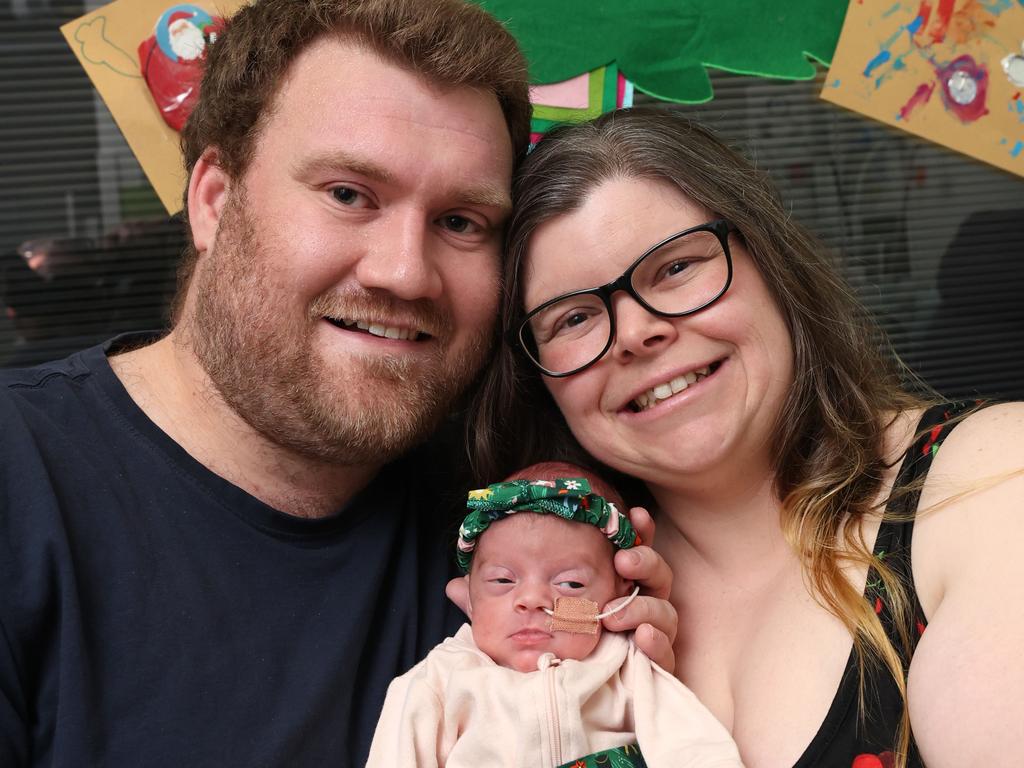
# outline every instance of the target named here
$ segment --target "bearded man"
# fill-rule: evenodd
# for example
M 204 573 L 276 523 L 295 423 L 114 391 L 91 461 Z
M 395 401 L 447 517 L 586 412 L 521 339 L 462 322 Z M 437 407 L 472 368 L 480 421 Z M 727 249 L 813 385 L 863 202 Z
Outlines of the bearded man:
M 171 332 L 163 336 L 121 337 L 63 361 L 0 376 L 0 632 L 0 765 L 362 766 L 388 683 L 461 622 L 443 594 L 451 574 L 448 529 L 436 499 L 461 491 L 447 467 L 460 463 L 426 440 L 482 368 L 494 337 L 501 241 L 514 159 L 526 149 L 530 114 L 524 61 L 509 33 L 478 7 L 453 0 L 263 0 L 238 12 L 211 49 L 200 99 L 182 135 L 189 182 L 185 200 L 191 243 L 183 261 Z M 646 548 L 629 574 L 668 594 L 664 563 Z M 648 621 L 674 632 L 664 602 L 650 598 L 620 628 Z M 670 638 L 651 630 L 650 652 L 664 659 Z

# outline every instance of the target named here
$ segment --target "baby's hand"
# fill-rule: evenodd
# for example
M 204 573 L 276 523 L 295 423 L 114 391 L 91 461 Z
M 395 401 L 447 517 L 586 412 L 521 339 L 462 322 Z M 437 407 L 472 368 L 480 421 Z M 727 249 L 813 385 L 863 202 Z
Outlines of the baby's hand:
M 604 628 L 613 631 L 635 630 L 635 643 L 648 657 L 668 672 L 674 672 L 675 660 L 673 645 L 678 629 L 678 617 L 675 609 L 668 600 L 672 583 L 672 572 L 664 559 L 647 544 L 616 552 L 615 569 L 622 578 L 636 582 L 641 588 L 640 595 L 624 608 L 603 620 Z M 643 508 L 635 507 L 629 511 L 629 517 L 642 542 L 653 542 L 655 526 L 650 514 Z M 622 602 L 620 597 L 602 608 L 602 612 Z M 452 583 L 448 589 L 448 596 L 461 606 L 463 605 L 452 596 Z

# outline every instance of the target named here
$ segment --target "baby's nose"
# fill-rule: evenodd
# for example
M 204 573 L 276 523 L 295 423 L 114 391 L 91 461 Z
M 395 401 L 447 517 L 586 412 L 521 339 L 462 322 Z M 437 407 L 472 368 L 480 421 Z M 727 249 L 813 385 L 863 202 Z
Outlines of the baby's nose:
M 538 610 L 546 607 L 550 608 L 553 602 L 548 589 L 543 585 L 526 583 L 521 585 L 516 594 L 516 607 L 518 610 L 529 611 Z

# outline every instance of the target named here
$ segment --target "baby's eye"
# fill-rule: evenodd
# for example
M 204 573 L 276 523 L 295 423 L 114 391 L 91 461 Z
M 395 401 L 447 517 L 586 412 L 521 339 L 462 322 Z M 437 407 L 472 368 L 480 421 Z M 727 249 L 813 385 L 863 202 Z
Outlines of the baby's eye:
M 584 588 L 586 586 L 582 583 L 577 581 L 569 580 L 556 582 L 556 586 L 563 588 L 571 589 L 575 590 Z
M 491 583 L 502 584 L 511 584 L 513 583 L 512 579 L 505 577 L 497 577 L 489 580 Z

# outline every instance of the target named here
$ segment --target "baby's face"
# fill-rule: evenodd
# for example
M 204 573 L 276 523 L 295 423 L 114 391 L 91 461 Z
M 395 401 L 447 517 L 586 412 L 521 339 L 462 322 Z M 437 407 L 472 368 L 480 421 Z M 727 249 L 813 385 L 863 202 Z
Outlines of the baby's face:
M 591 653 L 597 644 L 600 634 L 594 635 L 549 631 L 549 616 L 543 608 L 553 609 L 556 597 L 584 597 L 597 603 L 600 612 L 609 601 L 626 593 L 626 583 L 614 572 L 614 547 L 595 526 L 565 520 L 553 515 L 520 512 L 493 524 L 479 537 L 468 579 L 473 637 L 478 647 L 499 665 L 525 672 L 536 670 L 538 657 L 549 651 L 561 659 L 583 659 Z

